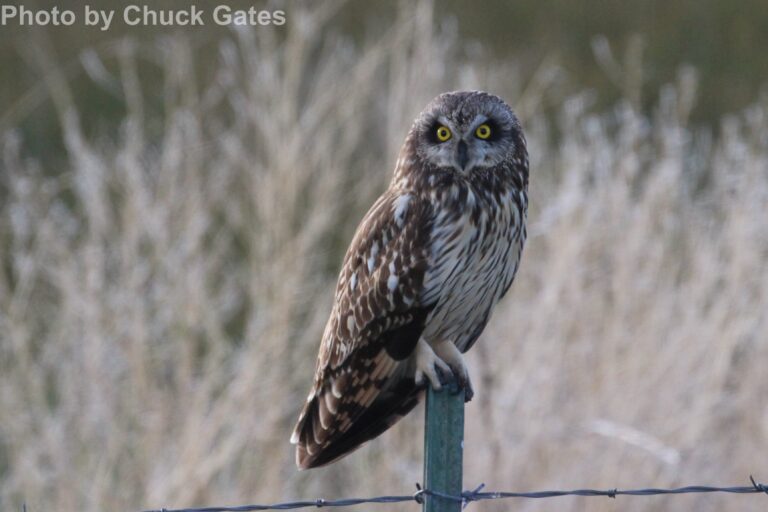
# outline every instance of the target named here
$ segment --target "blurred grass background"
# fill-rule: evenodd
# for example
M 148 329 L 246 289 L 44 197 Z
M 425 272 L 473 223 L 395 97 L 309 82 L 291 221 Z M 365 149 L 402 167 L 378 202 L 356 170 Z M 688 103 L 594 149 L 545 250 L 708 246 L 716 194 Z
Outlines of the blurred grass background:
M 466 485 L 505 489 L 743 484 L 750 473 L 764 480 L 768 467 L 759 449 L 768 439 L 768 380 L 765 376 L 768 236 L 764 223 L 768 192 L 767 12 L 758 1 L 532 2 L 298 3 L 259 5 L 287 10 L 285 27 L 161 29 L 0 29 L 0 500 L 2 509 L 120 510 L 405 493 L 421 478 L 421 409 L 357 453 L 326 469 L 297 474 L 288 435 L 307 390 L 341 255 L 359 219 L 390 178 L 394 158 L 411 121 L 429 99 L 446 89 L 479 88 L 499 93 L 518 111 L 528 136 L 532 160 L 530 238 L 518 280 L 470 357 L 478 397 L 468 407 Z M 660 510 L 757 510 L 764 503 L 756 496 L 684 496 L 611 500 L 571 499 L 472 504 L 479 510 Z

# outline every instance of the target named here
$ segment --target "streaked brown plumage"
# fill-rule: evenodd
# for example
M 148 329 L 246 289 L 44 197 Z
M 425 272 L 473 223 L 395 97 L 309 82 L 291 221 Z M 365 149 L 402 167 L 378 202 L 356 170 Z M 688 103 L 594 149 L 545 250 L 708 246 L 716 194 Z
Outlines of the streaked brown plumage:
M 439 388 L 439 371 L 451 371 L 466 390 L 467 400 L 472 396 L 471 384 L 461 354 L 470 348 L 482 332 L 495 305 L 511 285 L 519 263 L 526 235 L 528 156 L 523 132 L 511 109 L 498 97 L 482 92 L 454 92 L 437 96 L 416 119 L 400 152 L 392 183 L 364 217 L 346 254 L 336 290 L 334 307 L 322 338 L 314 382 L 290 441 L 297 445 L 296 460 L 300 469 L 316 467 L 336 460 L 386 430 L 416 405 L 427 382 Z

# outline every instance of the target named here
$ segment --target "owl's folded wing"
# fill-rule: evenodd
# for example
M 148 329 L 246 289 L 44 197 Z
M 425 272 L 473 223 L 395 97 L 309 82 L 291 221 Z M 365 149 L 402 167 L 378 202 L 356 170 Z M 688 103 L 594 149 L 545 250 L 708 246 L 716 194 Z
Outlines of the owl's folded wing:
M 334 306 L 323 336 L 313 386 L 290 441 L 297 445 L 296 462 L 301 469 L 324 465 L 342 456 L 385 430 L 417 404 L 421 389 L 414 384 L 413 374 L 408 374 L 405 362 L 414 349 L 424 328 L 425 321 L 433 305 L 420 303 L 424 276 L 428 266 L 433 214 L 430 204 L 411 195 L 388 191 L 373 206 L 361 223 L 346 255 L 337 287 Z

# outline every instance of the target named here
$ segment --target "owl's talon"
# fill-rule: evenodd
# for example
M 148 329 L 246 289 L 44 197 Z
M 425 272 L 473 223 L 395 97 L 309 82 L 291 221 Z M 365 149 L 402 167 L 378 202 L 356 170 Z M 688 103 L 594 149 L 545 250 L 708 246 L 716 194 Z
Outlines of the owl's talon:
M 464 396 L 465 403 L 471 401 L 474 395 L 474 392 L 472 386 L 471 381 L 467 372 L 462 372 L 459 368 L 459 371 L 454 370 L 453 373 L 456 378 L 457 386 L 457 394 L 462 390 L 464 390 L 465 398 Z
M 449 367 L 448 372 L 439 367 L 436 367 L 437 376 L 440 382 L 441 386 L 446 386 L 450 387 L 455 381 L 458 386 L 458 381 L 454 372 L 452 368 Z
M 425 340 L 420 339 L 415 350 L 415 372 L 414 377 L 416 385 L 422 386 L 428 378 L 431 387 L 436 391 L 440 391 L 445 385 L 454 390 L 454 385 L 457 393 L 463 389 L 465 396 L 465 403 L 473 399 L 474 393 L 467 368 L 464 362 L 462 354 L 452 342 L 447 341 L 436 344 L 433 349 Z
M 431 378 L 429 378 L 431 386 L 435 391 L 439 391 L 444 387 L 450 389 L 452 394 L 459 394 L 463 389 L 464 393 L 464 401 L 468 402 L 474 397 L 474 392 L 467 372 L 462 372 L 461 368 L 455 368 L 449 365 L 447 370 L 439 363 L 434 365 L 434 371 L 439 385 L 435 385 Z M 417 378 L 416 384 L 420 385 L 424 383 L 424 372 L 417 371 L 417 375 L 422 378 Z
M 450 367 L 458 389 L 463 389 L 465 392 L 465 402 L 469 402 L 473 398 L 474 394 L 468 370 L 464 361 L 463 356 L 453 342 L 445 341 L 435 345 L 435 351 L 439 358 L 447 362 Z

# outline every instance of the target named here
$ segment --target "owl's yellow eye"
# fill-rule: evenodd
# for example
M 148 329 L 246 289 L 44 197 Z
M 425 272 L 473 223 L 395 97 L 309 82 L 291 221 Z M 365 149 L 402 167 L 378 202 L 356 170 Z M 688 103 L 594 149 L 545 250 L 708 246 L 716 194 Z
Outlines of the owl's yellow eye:
M 441 125 L 437 128 L 436 133 L 437 138 L 440 142 L 444 142 L 450 139 L 452 134 L 449 128 Z
M 481 139 L 488 139 L 491 135 L 491 129 L 489 125 L 484 123 L 477 127 L 476 131 L 475 132 L 476 136 Z

